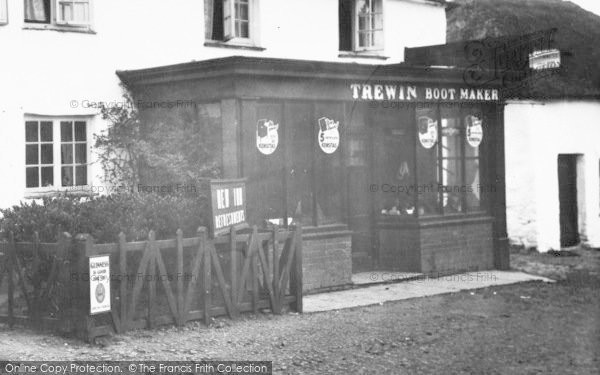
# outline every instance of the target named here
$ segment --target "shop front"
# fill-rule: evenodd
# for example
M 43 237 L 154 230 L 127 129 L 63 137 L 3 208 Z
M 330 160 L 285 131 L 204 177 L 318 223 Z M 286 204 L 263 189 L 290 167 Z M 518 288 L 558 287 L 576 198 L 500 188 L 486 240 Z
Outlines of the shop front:
M 136 100 L 146 103 L 195 103 L 191 106 L 174 106 L 168 110 L 154 105 L 142 109 L 144 121 L 168 121 L 168 116 L 194 117 L 215 142 L 223 178 L 247 178 L 247 215 L 249 223 L 265 229 L 302 223 L 304 236 L 304 274 L 305 292 L 350 285 L 352 272 L 379 270 L 433 274 L 508 267 L 505 226 L 502 104 L 498 87 L 470 87 L 464 83 L 461 71 L 408 67 L 404 65 L 381 66 L 237 57 L 118 73 Z

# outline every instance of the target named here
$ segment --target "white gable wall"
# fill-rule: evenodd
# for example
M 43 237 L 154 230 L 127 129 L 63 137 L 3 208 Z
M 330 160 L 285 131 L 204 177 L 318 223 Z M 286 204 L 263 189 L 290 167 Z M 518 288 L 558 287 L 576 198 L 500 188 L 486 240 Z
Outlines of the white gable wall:
M 600 102 L 588 101 L 554 101 L 552 102 L 509 102 L 505 110 L 507 194 L 507 220 L 509 236 L 513 243 L 536 247 L 541 251 L 560 248 L 559 194 L 558 179 L 558 154 L 578 154 L 578 192 L 579 230 L 583 242 L 595 247 L 600 247 L 600 141 Z

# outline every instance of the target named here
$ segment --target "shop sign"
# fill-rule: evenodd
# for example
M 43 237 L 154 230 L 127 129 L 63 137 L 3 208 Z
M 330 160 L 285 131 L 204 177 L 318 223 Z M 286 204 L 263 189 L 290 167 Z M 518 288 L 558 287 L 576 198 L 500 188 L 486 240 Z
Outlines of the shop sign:
M 211 227 L 211 235 L 212 237 L 226 233 L 228 233 L 231 227 L 246 224 L 246 185 L 244 179 L 238 180 L 210 180 L 211 210 L 211 216 L 212 220 Z
M 529 55 L 529 64 L 531 69 L 536 70 L 552 69 L 556 68 L 560 68 L 561 64 L 561 60 L 560 51 L 556 49 L 536 51 Z
M 422 146 L 427 149 L 431 149 L 436 144 L 438 137 L 437 122 L 430 118 L 425 116 L 418 118 L 418 123 L 419 139 Z
M 318 143 L 323 152 L 327 154 L 332 154 L 338 149 L 340 142 L 339 123 L 332 119 L 325 117 L 323 117 L 318 120 L 319 126 Z
M 349 86 L 353 100 L 374 101 L 431 101 L 435 102 L 442 101 L 466 101 L 489 102 L 499 101 L 499 89 L 447 87 L 423 87 L 411 85 L 381 84 L 364 84 L 354 83 Z
M 483 137 L 483 133 L 482 120 L 475 116 L 470 115 L 466 117 L 466 138 L 469 145 L 475 148 L 481 144 Z
M 279 138 L 278 130 L 279 128 L 279 124 L 275 124 L 275 122 L 271 120 L 263 119 L 258 120 L 257 128 L 256 141 L 257 147 L 260 152 L 265 155 L 269 155 L 273 154 L 276 150 L 278 146 Z
M 90 292 L 90 313 L 93 315 L 111 311 L 110 278 L 110 256 L 101 256 L 99 257 L 93 257 L 89 258 Z

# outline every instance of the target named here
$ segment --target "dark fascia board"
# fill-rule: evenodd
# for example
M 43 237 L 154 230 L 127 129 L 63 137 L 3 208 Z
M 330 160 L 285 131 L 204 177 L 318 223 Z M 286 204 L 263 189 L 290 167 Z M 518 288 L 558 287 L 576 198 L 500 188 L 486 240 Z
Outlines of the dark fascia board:
M 200 61 L 194 61 L 185 63 L 138 70 L 120 70 L 115 73 L 127 87 L 131 87 L 170 83 L 181 81 L 199 80 L 222 77 L 243 76 L 263 77 L 300 78 L 338 80 L 420 82 L 447 83 L 451 84 L 464 83 L 464 69 L 444 68 L 436 68 L 403 64 L 376 65 L 366 64 L 330 62 L 237 56 Z

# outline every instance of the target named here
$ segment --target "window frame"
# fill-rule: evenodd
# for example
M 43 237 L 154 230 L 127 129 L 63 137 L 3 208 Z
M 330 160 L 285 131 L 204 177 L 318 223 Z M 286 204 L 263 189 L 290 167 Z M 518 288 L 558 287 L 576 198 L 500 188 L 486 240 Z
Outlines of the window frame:
M 94 25 L 94 0 L 49 0 L 50 3 L 48 21 L 38 21 L 28 20 L 23 16 L 23 29 L 44 30 L 51 30 L 66 31 L 90 33 L 94 33 L 93 29 Z M 62 2 L 79 3 L 87 3 L 87 10 L 88 16 L 87 23 L 73 22 L 64 21 L 59 19 L 59 10 Z
M 69 191 L 76 193 L 88 191 L 90 187 L 91 165 L 90 159 L 92 152 L 91 144 L 92 136 L 93 117 L 89 116 L 42 116 L 28 115 L 24 117 L 23 126 L 23 132 L 24 146 L 34 144 L 49 143 L 47 142 L 41 142 L 40 122 L 52 122 L 53 168 L 53 184 L 50 186 L 41 186 L 41 169 L 38 171 L 39 175 L 38 187 L 27 187 L 27 177 L 26 170 L 28 166 L 26 162 L 26 149 L 23 157 L 24 179 L 23 184 L 27 198 L 33 198 L 49 194 L 54 194 Z M 62 169 L 63 165 L 62 161 L 61 152 L 62 145 L 70 142 L 62 142 L 61 133 L 61 122 L 85 122 L 86 126 L 85 142 L 72 140 L 69 144 L 85 143 L 86 147 L 85 158 L 86 156 L 86 163 L 77 165 L 86 165 L 86 184 L 82 185 L 62 186 Z M 29 122 L 38 122 L 38 142 L 27 142 L 26 133 L 26 124 Z M 75 165 L 75 154 L 74 152 L 72 167 Z M 37 160 L 41 162 L 41 153 Z M 39 162 L 36 166 L 41 168 Z
M 8 0 L 0 0 L 0 26 L 3 25 L 7 25 L 9 22 L 8 1 Z
M 352 23 L 353 27 L 352 34 L 352 44 L 354 52 L 364 52 L 383 51 L 385 47 L 385 30 L 384 15 L 385 15 L 384 6 L 385 0 L 366 0 L 371 6 L 369 7 L 374 10 L 376 2 L 379 3 L 380 11 L 376 12 L 372 10 L 366 15 L 374 23 L 371 28 L 364 31 L 360 31 L 360 20 L 361 14 L 358 8 L 360 0 L 354 0 L 352 16 Z M 379 31 L 380 35 L 380 45 L 374 43 L 373 45 L 365 46 L 359 46 L 361 33 L 372 33 L 374 39 Z M 380 18 L 381 28 L 375 28 L 377 23 L 375 19 L 378 15 Z
M 484 195 L 488 193 L 483 189 L 479 193 L 479 207 L 472 207 L 467 204 L 467 191 L 460 192 L 460 202 L 461 206 L 460 211 L 453 211 L 444 205 L 444 195 L 450 195 L 439 186 L 446 186 L 444 179 L 444 163 L 450 160 L 456 160 L 458 164 L 461 188 L 467 186 L 467 161 L 477 160 L 479 179 L 479 185 L 485 187 L 487 183 L 487 165 L 485 157 L 485 141 L 478 146 L 477 156 L 467 156 L 466 148 L 469 147 L 466 137 L 466 116 L 480 114 L 482 121 L 488 122 L 493 120 L 488 115 L 486 106 L 482 104 L 478 106 L 465 108 L 461 107 L 452 118 L 459 120 L 459 136 L 460 142 L 459 147 L 460 157 L 444 156 L 443 143 L 443 129 L 442 120 L 445 118 L 443 114 L 444 107 L 439 104 L 435 106 L 437 120 L 437 132 L 438 136 L 436 143 L 433 147 L 436 151 L 437 185 L 435 186 L 437 197 L 436 211 L 432 213 L 420 214 L 419 210 L 415 210 L 417 217 L 424 218 L 428 218 L 462 216 L 475 214 L 490 213 L 490 208 L 488 198 Z M 417 200 L 418 208 L 423 205 L 422 196 L 418 195 Z M 415 127 L 418 133 L 418 123 L 415 116 Z M 423 147 L 416 139 L 417 147 Z M 475 110 L 470 110 L 467 108 L 478 108 Z M 489 125 L 483 128 L 489 129 Z M 484 133 L 484 139 L 488 137 Z M 419 169 L 416 174 L 420 174 Z M 417 181 L 418 185 L 422 181 Z
M 214 15 L 212 20 L 213 26 L 216 21 L 221 22 L 223 30 L 223 39 L 206 38 L 206 42 L 211 45 L 215 44 L 221 44 L 230 46 L 255 47 L 260 44 L 259 35 L 259 0 L 221 0 L 223 5 L 223 14 L 221 20 L 215 20 Z M 246 3 L 248 8 L 248 21 L 238 18 L 236 10 L 237 6 L 241 2 Z M 236 35 L 236 25 L 241 22 L 247 22 L 248 26 L 248 37 L 243 37 Z

